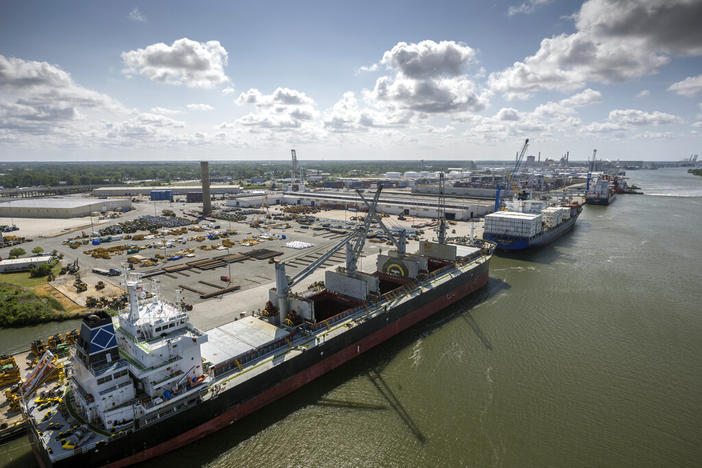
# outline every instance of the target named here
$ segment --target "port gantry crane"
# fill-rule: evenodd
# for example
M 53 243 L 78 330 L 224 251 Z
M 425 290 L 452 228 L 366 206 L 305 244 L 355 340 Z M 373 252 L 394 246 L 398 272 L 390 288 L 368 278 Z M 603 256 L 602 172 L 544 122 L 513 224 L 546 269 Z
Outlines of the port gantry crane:
M 440 174 L 439 189 L 438 212 L 438 243 L 442 244 L 446 244 L 446 234 L 445 199 L 445 195 L 444 191 L 445 183 L 444 174 L 442 171 Z
M 515 165 L 513 170 L 505 182 L 505 188 L 510 182 L 518 173 L 529 143 L 529 139 L 526 139 L 523 147 L 521 151 L 517 157 Z M 500 184 L 497 184 L 496 197 L 494 208 L 494 211 L 499 211 L 501 203 L 500 195 L 503 188 Z
M 291 288 L 305 279 L 343 247 L 347 245 L 346 258 L 346 268 L 347 274 L 352 275 L 357 271 L 357 263 L 371 225 L 374 219 L 378 223 L 398 249 L 403 255 L 405 251 L 404 230 L 401 234 L 401 238 L 398 242 L 378 216 L 376 210 L 382 188 L 379 184 L 371 204 L 364 198 L 360 191 L 356 191 L 369 209 L 362 226 L 347 236 L 316 260 L 292 277 L 287 276 L 285 270 L 285 262 L 275 261 L 276 281 L 276 293 L 278 301 L 278 312 L 281 327 L 289 311 L 289 295 Z M 355 243 L 351 244 L 355 237 Z
M 595 160 L 597 149 L 594 149 L 593 152 L 592 160 L 590 162 L 589 169 L 586 180 L 586 195 L 589 191 L 589 190 L 591 178 L 592 173 L 594 169 Z

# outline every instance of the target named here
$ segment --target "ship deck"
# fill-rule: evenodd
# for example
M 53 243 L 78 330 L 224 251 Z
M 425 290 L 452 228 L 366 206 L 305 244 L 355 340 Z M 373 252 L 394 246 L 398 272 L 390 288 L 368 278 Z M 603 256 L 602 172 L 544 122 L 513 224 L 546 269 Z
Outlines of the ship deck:
M 265 346 L 288 335 L 288 330 L 278 327 L 256 317 L 245 317 L 235 321 L 207 331 L 208 341 L 201 346 L 201 354 L 204 359 L 216 365 L 257 348 Z
M 458 276 L 488 260 L 490 256 L 483 255 L 463 263 L 453 264 L 436 272 L 424 281 L 408 284 L 393 290 L 383 295 L 380 301 L 350 309 L 339 315 L 319 323 L 317 328 L 297 333 L 290 340 L 285 340 L 283 345 L 244 364 L 232 366 L 231 370 L 213 380 L 203 399 L 209 399 L 271 369 L 276 366 L 312 349 L 358 325 L 410 300 L 426 291 Z M 461 254 L 472 255 L 478 253 L 479 249 L 467 247 L 461 250 Z M 263 323 L 277 329 L 282 333 L 281 337 L 288 336 L 292 330 Z M 241 325 L 243 330 L 249 326 L 258 327 L 263 320 L 257 319 L 245 326 Z

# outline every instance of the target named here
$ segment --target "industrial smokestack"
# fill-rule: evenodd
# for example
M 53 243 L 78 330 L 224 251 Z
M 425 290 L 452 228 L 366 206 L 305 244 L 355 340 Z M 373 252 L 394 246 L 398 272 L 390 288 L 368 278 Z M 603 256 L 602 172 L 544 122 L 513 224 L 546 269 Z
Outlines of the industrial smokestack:
M 203 199 L 203 208 L 202 210 L 203 216 L 209 215 L 211 212 L 211 205 L 210 184 L 209 169 L 207 160 L 200 163 L 201 169 L 202 197 Z
M 538 156 L 538 161 L 540 164 L 540 155 L 541 155 L 539 151 Z

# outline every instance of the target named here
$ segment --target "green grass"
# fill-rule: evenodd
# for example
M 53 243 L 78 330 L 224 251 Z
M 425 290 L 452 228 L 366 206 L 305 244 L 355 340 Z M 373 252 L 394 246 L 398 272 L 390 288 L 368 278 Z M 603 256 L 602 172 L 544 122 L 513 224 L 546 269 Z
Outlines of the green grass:
M 6 273 L 0 273 L 0 281 L 26 288 L 32 288 L 39 285 L 47 283 L 47 277 L 41 277 L 31 278 L 28 270 L 24 272 Z M 59 263 L 52 268 L 52 272 L 57 276 L 61 268 Z
M 12 327 L 32 325 L 54 320 L 63 320 L 80 317 L 81 313 L 67 314 L 61 303 L 51 296 L 39 296 L 29 289 L 8 283 L 0 282 L 0 327 Z

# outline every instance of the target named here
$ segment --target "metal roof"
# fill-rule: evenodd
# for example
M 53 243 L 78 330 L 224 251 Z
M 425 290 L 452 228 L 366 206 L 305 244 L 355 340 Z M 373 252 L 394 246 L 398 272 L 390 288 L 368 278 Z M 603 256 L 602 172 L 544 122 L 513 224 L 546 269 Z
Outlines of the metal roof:
M 46 256 L 32 257 L 12 259 L 4 260 L 0 261 L 0 266 L 11 265 L 15 265 L 39 263 L 48 262 L 53 256 L 48 255 Z
M 30 199 L 21 199 L 0 203 L 0 208 L 74 208 L 90 206 L 94 205 L 113 206 L 115 202 L 128 201 L 128 199 L 118 199 L 104 200 L 92 198 L 34 198 Z

